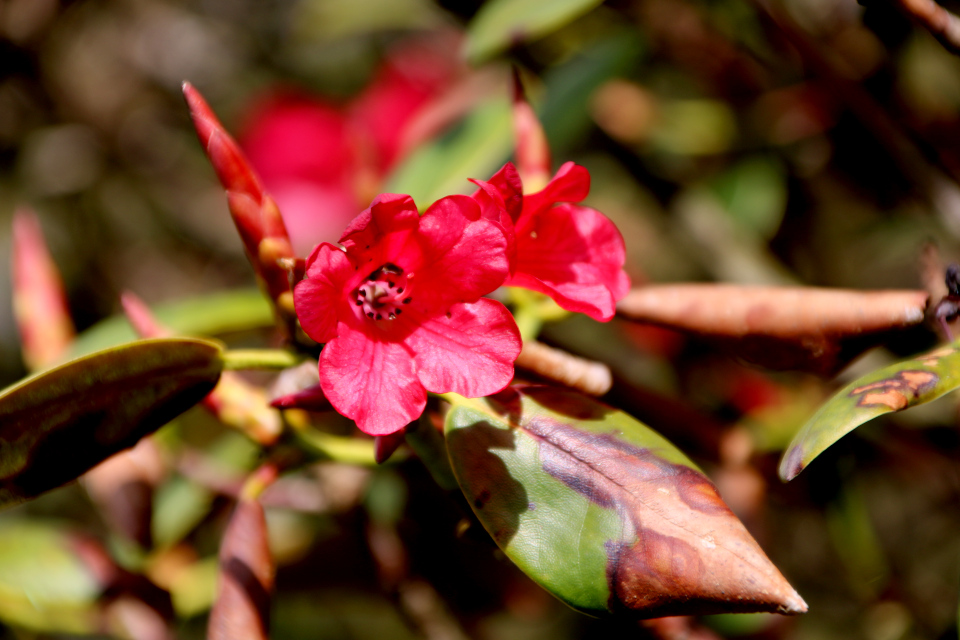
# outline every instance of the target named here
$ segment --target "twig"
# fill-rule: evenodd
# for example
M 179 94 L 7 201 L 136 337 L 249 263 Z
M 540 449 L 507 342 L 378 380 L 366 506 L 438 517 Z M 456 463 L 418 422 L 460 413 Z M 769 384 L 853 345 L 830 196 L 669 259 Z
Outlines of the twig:
M 893 3 L 931 33 L 948 51 L 960 55 L 960 18 L 950 12 L 932 0 L 893 0 Z
M 635 321 L 656 323 L 667 327 L 700 334 L 733 337 L 764 335 L 787 339 L 807 339 L 812 337 L 854 335 L 910 326 L 922 322 L 928 294 L 921 290 L 864 291 L 807 287 L 771 287 L 724 284 L 679 284 L 675 285 L 653 285 L 633 289 L 618 305 L 618 314 Z
M 799 369 L 825 375 L 834 373 L 857 355 L 882 340 L 886 333 L 918 324 L 923 321 L 928 295 L 924 290 L 863 291 L 806 287 L 769 287 L 720 284 L 680 284 L 651 286 L 634 289 L 618 305 L 618 314 L 633 321 L 655 324 L 719 342 L 742 358 L 772 369 Z
M 606 394 L 612 386 L 612 375 L 608 367 L 601 363 L 584 359 L 535 341 L 526 341 L 515 365 L 590 395 L 599 396 Z

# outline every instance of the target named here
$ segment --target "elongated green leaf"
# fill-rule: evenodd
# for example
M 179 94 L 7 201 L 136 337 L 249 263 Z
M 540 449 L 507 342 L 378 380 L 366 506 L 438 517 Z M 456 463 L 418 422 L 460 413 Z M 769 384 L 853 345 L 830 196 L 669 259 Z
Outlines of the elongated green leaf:
M 477 188 L 467 178 L 488 179 L 508 158 L 513 146 L 512 114 L 505 87 L 502 97 L 494 98 L 480 105 L 459 125 L 443 137 L 415 151 L 389 176 L 385 191 L 412 195 L 421 211 L 441 197 L 454 193 L 470 193 Z
M 222 368 L 221 347 L 213 342 L 194 339 L 159 339 L 140 341 L 101 351 L 36 375 L 0 393 L 0 507 L 23 501 L 72 480 L 110 455 L 130 446 L 198 402 L 217 384 Z
M 160 323 L 180 335 L 210 336 L 274 326 L 275 319 L 269 302 L 258 289 L 243 289 L 235 291 L 222 292 L 159 305 L 151 309 Z M 124 316 L 118 315 L 101 321 L 80 334 L 69 349 L 68 359 L 76 358 L 103 349 L 132 341 L 138 337 Z
M 640 618 L 725 612 L 770 611 L 801 613 L 807 607 L 720 498 L 712 483 L 680 452 L 652 430 L 623 413 L 572 392 L 544 387 L 517 387 L 489 399 L 456 401 L 446 420 L 448 450 L 457 480 L 480 521 L 507 555 L 536 582 L 574 608 L 593 615 L 622 614 Z
M 552 0 L 548 3 L 541 0 L 492 0 L 483 5 L 468 27 L 467 58 L 472 63 L 477 64 L 505 50 L 517 42 L 537 39 L 563 26 L 601 4 L 603 0 Z
M 900 362 L 870 373 L 850 383 L 826 402 L 800 430 L 785 451 L 779 469 L 780 478 L 787 482 L 795 477 L 815 458 L 843 436 L 862 424 L 880 415 L 905 409 L 934 400 L 960 387 L 960 341 L 913 359 Z
M 604 36 L 586 47 L 571 59 L 549 70 L 543 77 L 546 88 L 539 111 L 539 116 L 550 144 L 553 157 L 558 159 L 566 157 L 571 149 L 582 142 L 594 125 L 589 106 L 597 88 L 613 78 L 626 74 L 639 63 L 645 48 L 641 34 L 635 29 L 626 26 L 621 30 L 605 32 Z

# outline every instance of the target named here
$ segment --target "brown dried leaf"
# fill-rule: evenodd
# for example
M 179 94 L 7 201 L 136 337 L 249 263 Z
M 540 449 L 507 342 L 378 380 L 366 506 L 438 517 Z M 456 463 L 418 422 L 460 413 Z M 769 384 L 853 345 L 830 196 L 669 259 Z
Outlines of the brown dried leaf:
M 220 555 L 219 593 L 210 614 L 207 640 L 267 640 L 269 625 L 269 602 L 274 582 L 274 565 L 269 551 L 266 522 L 262 505 L 258 501 L 244 498 L 239 501 L 223 538 Z

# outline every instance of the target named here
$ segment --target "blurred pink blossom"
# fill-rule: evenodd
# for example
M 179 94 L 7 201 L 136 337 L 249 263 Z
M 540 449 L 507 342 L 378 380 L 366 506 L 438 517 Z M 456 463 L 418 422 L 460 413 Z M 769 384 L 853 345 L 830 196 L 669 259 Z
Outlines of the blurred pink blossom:
M 461 71 L 457 54 L 458 38 L 449 34 L 435 34 L 429 38 L 409 40 L 392 50 L 366 87 L 348 103 L 341 105 L 298 89 L 277 88 L 259 99 L 251 108 L 239 139 L 252 165 L 279 206 L 297 255 L 306 256 L 319 241 L 334 241 L 358 212 L 366 208 L 377 193 L 384 177 L 409 149 L 411 138 L 408 129 L 413 122 L 422 130 L 423 122 L 414 122 L 429 104 L 451 86 Z

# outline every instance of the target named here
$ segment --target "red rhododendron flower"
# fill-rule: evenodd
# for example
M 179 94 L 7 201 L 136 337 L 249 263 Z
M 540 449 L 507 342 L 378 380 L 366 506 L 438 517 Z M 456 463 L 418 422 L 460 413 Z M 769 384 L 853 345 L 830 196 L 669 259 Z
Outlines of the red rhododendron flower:
M 506 284 L 540 292 L 550 296 L 565 310 L 584 313 L 597 320 L 606 321 L 613 317 L 616 303 L 630 289 L 630 280 L 624 271 L 625 249 L 623 238 L 614 224 L 597 210 L 576 204 L 588 195 L 591 177 L 584 167 L 567 161 L 542 191 L 523 196 L 520 177 L 513 165 L 508 163 L 488 182 L 474 181 L 482 188 L 473 196 L 483 208 L 484 217 L 498 221 L 505 230 L 510 244 L 511 274 Z
M 317 246 L 308 260 L 305 277 L 294 290 L 295 306 L 303 328 L 316 342 L 325 343 L 319 362 L 320 386 L 338 412 L 356 421 L 360 429 L 375 436 L 396 432 L 423 413 L 427 392 L 453 392 L 470 397 L 488 395 L 504 388 L 513 376 L 513 364 L 521 348 L 521 338 L 511 315 L 500 303 L 481 297 L 502 284 L 509 270 L 504 233 L 497 224 L 483 218 L 477 201 L 465 196 L 451 196 L 434 203 L 421 218 L 410 196 L 383 194 L 351 223 L 340 239 L 343 249 L 326 242 Z

